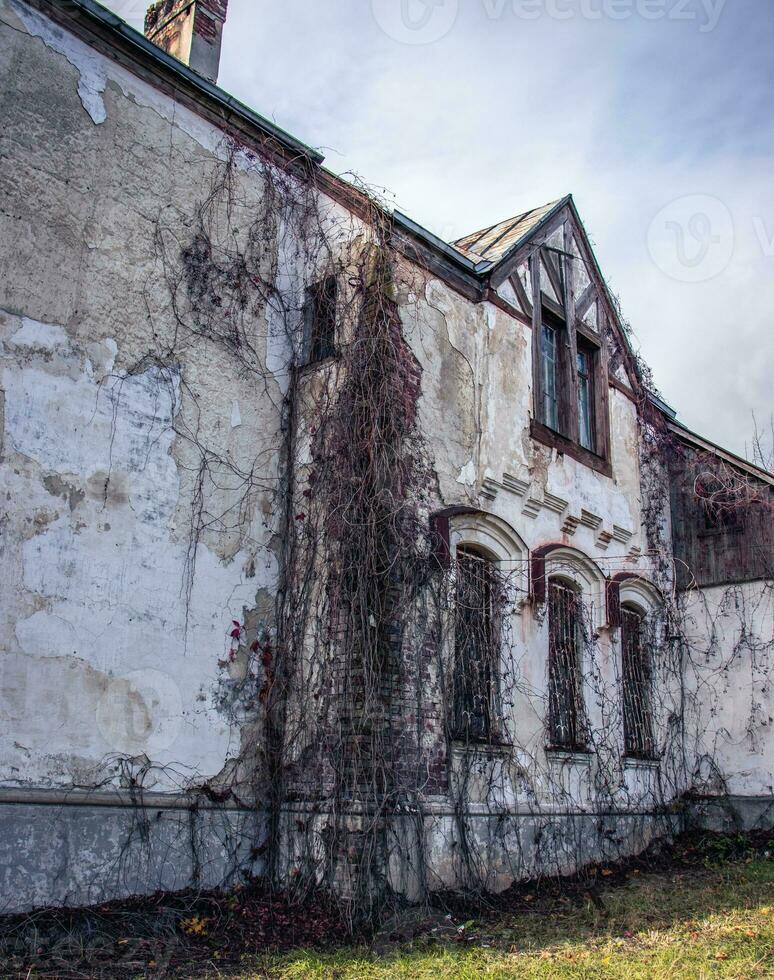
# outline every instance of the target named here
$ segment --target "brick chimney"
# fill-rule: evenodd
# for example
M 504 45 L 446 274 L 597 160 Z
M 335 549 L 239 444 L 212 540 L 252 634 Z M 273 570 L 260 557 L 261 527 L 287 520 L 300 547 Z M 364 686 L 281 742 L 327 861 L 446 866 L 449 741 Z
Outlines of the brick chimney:
M 147 11 L 145 21 L 145 34 L 148 39 L 210 81 L 216 83 L 218 76 L 223 26 L 227 15 L 228 0 L 157 0 Z

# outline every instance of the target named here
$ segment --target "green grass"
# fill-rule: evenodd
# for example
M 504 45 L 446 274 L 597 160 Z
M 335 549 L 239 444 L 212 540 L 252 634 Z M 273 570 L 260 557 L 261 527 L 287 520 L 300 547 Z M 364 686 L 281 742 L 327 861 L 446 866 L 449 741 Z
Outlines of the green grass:
M 628 980 L 701 980 L 705 978 L 737 978 L 743 980 L 774 977 L 774 861 L 752 859 L 682 873 L 630 875 L 625 884 L 601 890 L 604 912 L 590 902 L 558 901 L 550 911 L 507 913 L 469 923 L 458 938 L 451 928 L 440 930 L 446 938 L 423 936 L 377 956 L 367 948 L 354 948 L 327 954 L 300 952 L 283 956 L 258 956 L 245 959 L 242 980 L 379 980 L 398 977 L 407 980 L 477 980 L 481 978 L 517 978 L 541 980 L 624 978 Z

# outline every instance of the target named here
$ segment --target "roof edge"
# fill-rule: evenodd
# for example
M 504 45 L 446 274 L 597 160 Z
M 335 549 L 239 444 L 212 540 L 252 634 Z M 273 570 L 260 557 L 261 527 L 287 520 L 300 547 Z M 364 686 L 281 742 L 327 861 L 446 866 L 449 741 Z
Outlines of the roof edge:
M 411 234 L 419 238 L 439 252 L 446 258 L 455 263 L 468 272 L 477 275 L 481 275 L 490 268 L 491 263 L 475 263 L 453 246 L 437 236 L 420 224 L 398 210 L 393 210 L 392 217 L 395 223 Z
M 201 76 L 182 62 L 168 54 L 116 15 L 94 0 L 68 0 L 67 4 L 52 0 L 22 0 L 44 12 L 49 12 L 56 22 L 79 20 L 79 15 L 116 35 L 125 44 L 144 57 L 149 58 L 186 82 L 208 98 L 279 143 L 296 156 L 303 156 L 316 165 L 321 165 L 325 158 L 323 154 L 304 143 Z
M 689 429 L 675 419 L 667 418 L 667 428 L 683 441 L 695 447 L 713 453 L 731 465 L 746 472 L 774 488 L 774 474 L 750 462 Z

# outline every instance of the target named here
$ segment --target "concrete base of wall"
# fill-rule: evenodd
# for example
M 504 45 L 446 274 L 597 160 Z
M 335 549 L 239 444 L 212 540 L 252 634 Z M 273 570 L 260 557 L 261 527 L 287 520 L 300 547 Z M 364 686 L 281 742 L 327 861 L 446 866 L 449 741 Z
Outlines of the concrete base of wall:
M 689 817 L 689 826 L 721 833 L 748 832 L 758 830 L 774 830 L 774 796 L 746 796 L 731 795 L 719 797 L 708 797 L 692 800 L 690 804 Z
M 477 804 L 464 813 L 449 812 L 448 805 L 428 805 L 424 813 L 382 815 L 377 839 L 364 833 L 365 826 L 373 832 L 372 818 L 354 813 L 344 816 L 299 803 L 285 813 L 281 833 L 281 862 L 289 881 L 310 877 L 326 883 L 332 880 L 343 897 L 370 892 L 372 881 L 361 878 L 364 871 L 373 870 L 362 849 L 375 861 L 386 860 L 390 890 L 411 902 L 422 902 L 433 892 L 468 890 L 499 893 L 517 882 L 543 877 L 568 876 L 590 863 L 616 863 L 643 852 L 654 840 L 673 838 L 683 827 L 683 814 L 673 811 L 586 811 L 547 806 L 541 809 L 518 806 L 488 809 Z M 335 845 L 328 853 L 321 843 L 325 841 Z M 377 871 L 372 880 L 382 879 Z
M 0 915 L 46 906 L 77 907 L 161 891 L 231 887 L 246 875 L 259 876 L 265 869 L 255 850 L 266 836 L 265 815 L 257 811 L 146 794 L 140 807 L 118 794 L 71 794 L 0 790 Z M 591 863 L 619 861 L 641 852 L 656 839 L 668 839 L 686 826 L 724 833 L 774 828 L 774 796 L 694 798 L 686 813 L 499 812 L 472 812 L 461 818 L 442 811 L 413 817 L 392 815 L 385 828 L 384 845 L 391 887 L 410 901 L 421 900 L 429 891 L 474 887 L 496 892 L 537 875 L 565 875 Z M 325 840 L 327 815 L 295 807 L 286 817 L 283 836 L 288 872 L 297 873 L 310 858 L 309 839 Z M 361 830 L 356 819 L 351 829 L 356 838 Z M 298 833 L 298 826 L 308 826 L 305 834 Z
M 235 884 L 245 874 L 260 874 L 264 868 L 255 860 L 255 846 L 262 838 L 262 818 L 256 811 L 207 805 L 198 806 L 164 797 L 145 799 L 145 807 L 128 805 L 115 797 L 75 796 L 54 801 L 55 794 L 15 794 L 0 795 L 0 913 L 22 912 L 42 906 L 77 907 L 159 891 L 179 891 L 190 887 L 211 889 Z
M 417 852 L 417 864 L 423 868 L 429 890 L 453 890 L 461 887 L 498 893 L 515 883 L 543 877 L 568 876 L 591 864 L 619 862 L 640 853 L 656 840 L 673 838 L 682 829 L 682 817 L 676 813 L 632 812 L 619 811 L 602 813 L 580 812 L 553 813 L 549 812 L 469 814 L 462 821 L 455 817 L 441 817 L 425 822 L 424 853 Z M 411 893 L 411 875 L 401 878 L 406 892 Z

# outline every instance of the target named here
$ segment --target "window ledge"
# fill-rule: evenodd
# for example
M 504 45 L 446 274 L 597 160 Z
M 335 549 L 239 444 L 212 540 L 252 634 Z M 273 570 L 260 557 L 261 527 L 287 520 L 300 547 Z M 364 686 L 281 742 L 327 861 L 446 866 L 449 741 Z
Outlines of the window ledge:
M 530 437 L 537 441 L 556 450 L 559 454 L 564 454 L 608 477 L 612 477 L 612 467 L 610 461 L 583 447 L 557 432 L 544 425 L 533 418 L 530 422 Z
M 459 753 L 491 755 L 494 756 L 503 756 L 512 755 L 514 747 L 512 743 L 498 742 L 482 742 L 457 740 L 453 740 L 451 744 L 452 750 Z
M 592 754 L 591 750 L 585 749 L 577 749 L 545 748 L 546 758 L 551 761 L 589 766 L 591 764 Z
M 629 768 L 656 769 L 660 768 L 660 759 L 656 758 L 648 758 L 628 755 L 624 757 L 624 767 Z

